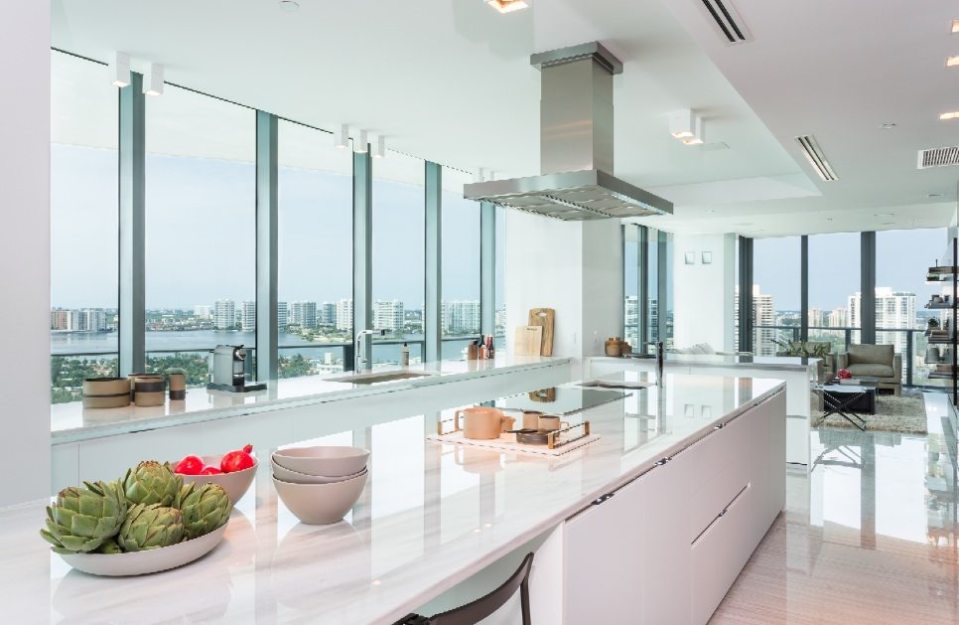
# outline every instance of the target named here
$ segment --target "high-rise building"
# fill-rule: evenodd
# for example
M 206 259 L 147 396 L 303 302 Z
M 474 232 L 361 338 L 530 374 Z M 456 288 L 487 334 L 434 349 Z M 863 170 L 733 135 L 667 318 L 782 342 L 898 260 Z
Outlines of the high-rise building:
M 322 302 L 317 308 L 317 323 L 321 326 L 336 326 L 336 304 L 331 302 Z
M 299 326 L 304 329 L 315 329 L 317 326 L 317 306 L 316 302 L 293 302 L 290 306 L 290 323 Z
M 466 301 L 443 301 L 442 306 L 442 329 L 445 334 L 457 334 L 478 333 L 480 329 L 480 302 L 476 299 Z
M 776 320 L 772 295 L 762 293 L 759 285 L 753 285 L 753 308 L 752 313 L 754 330 L 753 331 L 753 351 L 758 355 L 774 355 L 779 349 L 774 340 L 778 338 L 777 331 L 767 326 L 774 326 Z M 739 296 L 738 289 L 734 296 L 734 317 L 735 331 L 734 340 L 738 347 L 739 333 Z
M 378 300 L 374 302 L 373 311 L 373 328 L 380 330 L 385 330 L 391 332 L 401 332 L 404 327 L 405 316 L 404 309 L 404 304 L 399 300 Z
M 241 330 L 245 332 L 254 332 L 256 329 L 256 302 L 250 301 L 246 301 L 241 303 Z
M 51 311 L 51 324 L 50 326 L 51 330 L 56 330 L 65 331 L 71 329 L 71 311 L 67 309 L 62 309 L 56 308 Z
M 235 329 L 236 308 L 234 300 L 217 300 L 214 305 L 213 312 L 214 325 L 217 330 L 228 330 Z
M 288 323 L 288 304 L 285 302 L 277 302 L 277 309 L 276 313 L 278 330 L 282 332 L 286 330 Z
M 807 313 L 807 321 L 808 327 L 812 328 L 823 327 L 825 324 L 828 313 L 818 308 L 810 308 Z
M 848 310 L 843 307 L 839 307 L 830 312 L 827 317 L 826 323 L 827 327 L 834 328 L 841 328 L 846 326 L 848 322 Z
M 341 299 L 336 304 L 336 322 L 335 320 L 336 329 L 342 331 L 348 331 L 352 330 L 353 322 L 353 299 Z
M 916 293 L 901 291 L 895 291 L 889 287 L 876 287 L 875 292 L 876 305 L 875 310 L 876 344 L 894 345 L 897 353 L 907 354 L 907 332 L 881 332 L 886 329 L 914 329 L 916 325 Z M 850 315 L 849 320 L 852 327 L 861 327 L 861 292 L 856 292 L 848 298 Z
M 213 316 L 213 307 L 209 305 L 195 305 L 193 309 L 194 316 L 201 319 L 211 319 Z

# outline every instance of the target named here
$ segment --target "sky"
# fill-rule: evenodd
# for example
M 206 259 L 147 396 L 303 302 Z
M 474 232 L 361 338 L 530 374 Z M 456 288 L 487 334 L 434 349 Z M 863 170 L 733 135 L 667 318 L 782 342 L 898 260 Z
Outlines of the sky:
M 198 304 L 212 304 L 216 299 L 253 300 L 255 283 L 255 169 L 252 163 L 148 154 L 146 164 L 146 308 L 190 308 Z M 52 144 L 52 206 L 52 305 L 70 308 L 116 306 L 117 264 L 117 170 L 116 151 Z M 313 170 L 281 168 L 279 174 L 279 301 L 331 301 L 352 296 L 352 177 Z M 373 299 L 399 299 L 409 307 L 421 308 L 424 295 L 424 216 L 422 187 L 376 179 L 374 160 L 373 209 Z M 443 299 L 479 299 L 479 205 L 444 191 L 443 204 Z

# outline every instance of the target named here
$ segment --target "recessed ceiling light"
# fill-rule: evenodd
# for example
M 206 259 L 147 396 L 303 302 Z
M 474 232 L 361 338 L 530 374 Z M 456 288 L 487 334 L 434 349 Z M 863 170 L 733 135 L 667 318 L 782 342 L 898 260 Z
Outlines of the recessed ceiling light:
M 945 113 L 939 115 L 939 120 L 948 120 L 955 119 L 959 118 L 959 111 L 953 111 Z
M 956 19 L 952 21 L 951 32 L 954 33 L 959 33 L 959 19 Z
M 959 66 L 959 55 L 955 56 L 950 56 L 946 58 L 946 66 L 949 67 Z
M 299 3 L 294 0 L 280 0 L 279 4 L 281 9 L 286 12 L 293 12 L 297 11 L 300 7 Z
M 884 122 L 880 124 L 880 128 L 883 129 L 892 129 L 896 127 L 898 125 L 894 122 Z
M 487 4 L 501 13 L 508 13 L 528 8 L 529 6 L 528 2 L 524 0 L 486 0 Z

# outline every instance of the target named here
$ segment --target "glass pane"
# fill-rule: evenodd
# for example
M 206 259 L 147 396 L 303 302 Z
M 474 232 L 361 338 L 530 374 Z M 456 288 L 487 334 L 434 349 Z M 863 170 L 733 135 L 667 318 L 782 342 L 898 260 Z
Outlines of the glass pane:
M 444 337 L 478 336 L 480 332 L 480 206 L 478 202 L 463 199 L 463 185 L 473 180 L 467 173 L 444 167 L 442 179 L 442 333 Z
M 913 369 L 912 381 L 914 385 L 947 386 L 951 376 L 951 358 L 946 345 L 930 344 L 924 332 L 931 322 L 937 329 L 954 328 L 951 309 L 947 299 L 952 297 L 952 283 L 926 283 L 925 278 L 928 268 L 935 264 L 949 244 L 946 229 L 920 229 L 876 232 L 877 256 L 876 309 L 877 343 L 894 345 L 896 352 L 901 355 L 903 384 L 907 382 L 909 369 Z M 937 294 L 943 303 L 932 300 Z
M 648 231 L 647 269 L 648 280 L 647 285 L 648 292 L 647 313 L 647 327 L 645 332 L 648 344 L 654 345 L 660 341 L 658 327 L 658 242 L 658 231 L 651 228 Z
M 775 355 L 784 349 L 783 343 L 799 339 L 801 335 L 801 236 L 758 239 L 753 241 L 753 277 L 754 353 L 761 355 Z M 809 311 L 809 324 L 812 332 L 820 330 L 824 320 L 822 310 L 811 307 Z
M 278 309 L 279 345 L 285 347 L 337 345 L 336 349 L 300 349 L 281 352 L 279 363 L 280 377 L 344 371 L 342 346 L 352 343 L 352 271 L 343 269 L 352 267 L 353 207 L 352 151 L 334 148 L 331 136 L 327 133 L 280 119 L 278 126 L 279 193 L 278 272 Z
M 400 344 L 423 340 L 422 319 L 425 295 L 425 164 L 423 160 L 387 150 L 386 158 L 374 160 L 372 166 L 373 175 L 372 188 L 373 201 L 372 228 L 373 251 L 372 260 L 373 327 L 387 331 L 387 336 L 374 338 L 376 342 L 394 343 L 392 347 L 379 347 L 373 351 L 373 366 L 399 363 Z M 415 350 L 410 345 L 412 362 Z
M 853 343 L 859 343 L 859 331 L 846 330 L 859 325 L 860 266 L 861 262 L 860 251 L 861 235 L 857 233 L 836 233 L 809 236 L 809 309 L 820 311 L 823 323 L 820 330 L 810 330 L 809 341 L 832 343 L 832 354 L 845 352 L 847 339 Z
M 117 375 L 118 240 L 118 90 L 109 82 L 107 67 L 54 51 L 51 56 L 51 306 L 51 364 L 52 402 L 79 400 L 83 377 Z
M 495 249 L 495 322 L 496 348 L 505 350 L 506 336 L 506 309 L 505 286 L 507 213 L 505 208 L 497 206 L 495 210 L 496 216 Z
M 199 371 L 206 363 L 205 351 L 221 344 L 254 346 L 255 334 L 255 114 L 249 109 L 167 85 L 162 97 L 148 99 L 146 106 L 146 340 L 147 352 L 155 352 L 148 361 L 151 370 L 163 370 L 174 362 L 190 371 Z
M 624 247 L 624 339 L 632 345 L 638 351 L 641 346 L 639 295 L 639 278 L 643 269 L 640 265 L 640 246 L 641 226 L 626 223 L 623 227 Z

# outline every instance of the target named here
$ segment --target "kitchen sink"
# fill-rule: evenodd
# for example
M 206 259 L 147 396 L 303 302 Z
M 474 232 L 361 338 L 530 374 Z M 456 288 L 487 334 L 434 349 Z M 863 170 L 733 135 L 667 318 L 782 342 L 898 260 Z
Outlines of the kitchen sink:
M 430 377 L 430 374 L 405 371 L 390 371 L 379 373 L 365 373 L 346 376 L 341 376 L 334 378 L 329 378 L 328 381 L 342 382 L 356 384 L 366 384 L 370 385 L 374 384 L 427 377 Z

